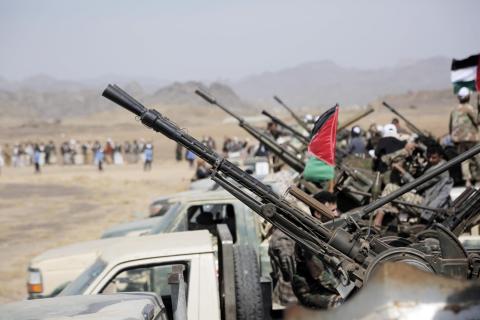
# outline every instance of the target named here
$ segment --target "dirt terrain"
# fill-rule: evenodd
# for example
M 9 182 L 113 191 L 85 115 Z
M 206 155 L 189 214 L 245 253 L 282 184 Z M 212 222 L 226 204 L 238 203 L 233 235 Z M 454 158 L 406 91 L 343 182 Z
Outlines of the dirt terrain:
M 142 217 L 146 214 L 149 202 L 156 197 L 186 189 L 193 172 L 185 162 L 177 163 L 173 160 L 175 144 L 164 137 L 146 128 L 134 120 L 133 116 L 122 109 L 117 112 L 64 120 L 60 123 L 27 122 L 21 119 L 0 119 L 0 144 L 28 141 L 46 141 L 53 139 L 57 144 L 72 138 L 81 141 L 98 139 L 104 142 L 108 138 L 118 141 L 130 140 L 143 138 L 147 141 L 151 140 L 155 147 L 155 159 L 152 172 L 144 173 L 140 165 L 106 166 L 105 172 L 99 173 L 93 165 L 77 166 L 65 166 L 57 165 L 44 167 L 41 174 L 34 174 L 32 167 L 17 168 L 3 167 L 0 177 L 0 284 L 0 303 L 26 298 L 26 272 L 29 260 L 47 249 L 80 241 L 98 238 L 104 229 L 113 225 Z M 225 120 L 225 114 L 213 109 L 192 110 L 171 108 L 162 110 L 189 133 L 198 138 L 207 135 L 214 136 L 219 147 L 225 136 L 246 137 L 246 133 L 234 122 Z M 449 109 L 429 107 L 428 110 L 407 108 L 402 110 L 416 125 L 437 135 L 446 133 Z M 380 107 L 378 112 L 359 122 L 365 128 L 372 122 L 383 124 L 390 121 L 394 115 Z M 341 111 L 340 120 L 350 118 L 355 111 Z M 271 111 L 292 123 L 289 118 L 276 109 Z
M 9 168 L 2 171 L 0 190 L 0 284 L 0 303 L 25 297 L 26 269 L 30 258 L 50 248 L 80 241 L 98 238 L 104 229 L 115 224 L 145 216 L 151 200 L 161 195 L 176 192 L 185 189 L 193 173 L 185 163 L 177 164 L 172 161 L 165 161 L 161 165 L 155 164 L 151 172 L 145 173 L 140 165 L 107 166 L 104 172 L 99 172 L 92 166 L 55 166 L 44 168 L 41 175 L 34 175 L 32 167 L 20 168 Z

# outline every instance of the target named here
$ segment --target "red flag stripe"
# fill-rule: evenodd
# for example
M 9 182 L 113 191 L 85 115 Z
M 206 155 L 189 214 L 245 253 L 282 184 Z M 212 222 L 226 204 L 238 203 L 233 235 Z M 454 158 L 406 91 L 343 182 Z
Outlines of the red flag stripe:
M 338 123 L 338 105 L 335 110 L 335 111 L 329 119 L 325 121 L 324 125 L 320 128 L 311 140 L 308 147 L 308 151 L 314 156 L 332 166 L 336 165 L 335 164 L 336 136 L 337 127 Z

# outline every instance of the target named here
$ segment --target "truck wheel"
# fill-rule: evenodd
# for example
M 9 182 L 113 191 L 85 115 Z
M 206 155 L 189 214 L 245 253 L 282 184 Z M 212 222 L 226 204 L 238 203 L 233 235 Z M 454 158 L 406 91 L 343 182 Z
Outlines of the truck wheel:
M 263 300 L 260 279 L 259 266 L 256 253 L 252 247 L 243 245 L 237 245 L 233 247 L 234 258 L 236 305 L 237 319 L 241 320 L 254 319 L 263 319 Z

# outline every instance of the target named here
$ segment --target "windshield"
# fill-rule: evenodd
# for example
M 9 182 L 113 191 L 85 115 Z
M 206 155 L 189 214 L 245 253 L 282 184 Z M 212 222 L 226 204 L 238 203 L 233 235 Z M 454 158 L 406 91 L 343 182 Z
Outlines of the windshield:
M 154 202 L 150 204 L 149 209 L 150 213 L 150 217 L 156 217 L 165 215 L 171 206 L 175 204 L 175 203 L 170 202 L 169 199 L 163 199 Z
M 83 294 L 83 293 L 102 271 L 106 268 L 107 264 L 106 262 L 99 258 L 87 269 L 82 273 L 75 280 L 65 287 L 65 288 L 60 294 L 60 296 L 79 295 Z
M 177 202 L 177 203 L 171 205 L 167 212 L 163 215 L 162 219 L 152 228 L 151 233 L 152 234 L 157 234 L 165 232 L 171 231 L 171 227 L 173 224 L 181 208 L 181 203 Z

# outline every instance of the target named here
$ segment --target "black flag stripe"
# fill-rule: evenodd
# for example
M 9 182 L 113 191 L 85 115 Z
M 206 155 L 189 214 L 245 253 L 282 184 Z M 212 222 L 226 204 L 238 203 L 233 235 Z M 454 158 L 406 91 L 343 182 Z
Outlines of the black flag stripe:
M 465 59 L 461 60 L 459 60 L 453 59 L 451 69 L 452 71 L 460 69 L 468 68 L 476 66 L 478 66 L 479 62 L 480 55 L 478 53 L 477 55 L 473 55 Z

